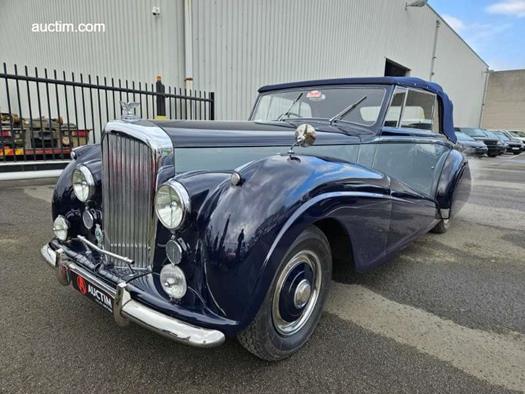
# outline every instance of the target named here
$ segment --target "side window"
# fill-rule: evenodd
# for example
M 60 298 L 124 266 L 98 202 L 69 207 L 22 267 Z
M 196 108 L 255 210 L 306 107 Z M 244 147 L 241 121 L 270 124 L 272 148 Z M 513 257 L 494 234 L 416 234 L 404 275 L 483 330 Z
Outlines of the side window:
M 398 127 L 404 102 L 405 102 L 406 89 L 397 88 L 395 92 L 390 106 L 386 114 L 384 126 L 389 127 Z
M 436 97 L 434 94 L 413 90 L 409 90 L 408 93 L 405 106 L 402 113 L 401 124 L 399 125 L 403 128 L 413 128 L 427 130 L 433 130 L 434 113 L 434 109 L 436 102 Z

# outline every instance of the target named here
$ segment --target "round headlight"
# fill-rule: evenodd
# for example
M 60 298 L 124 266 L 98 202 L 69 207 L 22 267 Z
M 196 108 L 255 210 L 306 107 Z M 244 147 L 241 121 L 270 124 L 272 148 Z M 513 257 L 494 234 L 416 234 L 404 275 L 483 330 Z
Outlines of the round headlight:
M 56 237 L 64 242 L 67 238 L 68 234 L 69 224 L 66 218 L 60 215 L 54 220 L 53 227 L 53 231 Z
M 181 225 L 189 209 L 189 197 L 183 186 L 179 182 L 171 181 L 160 187 L 155 196 L 155 208 L 157 216 L 163 225 L 169 229 L 176 229 Z
M 86 166 L 80 165 L 73 171 L 72 178 L 72 182 L 73 188 L 75 195 L 80 201 L 85 202 L 91 197 L 94 192 L 94 187 L 95 185 L 92 173 L 90 171 Z
M 171 297 L 169 298 L 178 299 L 182 298 L 185 294 L 187 290 L 186 278 L 182 270 L 178 267 L 174 265 L 170 264 L 163 267 L 160 273 L 160 280 L 163 290 Z

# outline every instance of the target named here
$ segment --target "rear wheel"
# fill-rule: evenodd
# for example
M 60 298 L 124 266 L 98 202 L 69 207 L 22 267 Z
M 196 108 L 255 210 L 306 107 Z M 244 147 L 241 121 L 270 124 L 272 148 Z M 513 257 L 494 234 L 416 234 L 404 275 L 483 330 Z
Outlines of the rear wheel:
M 295 353 L 307 342 L 319 321 L 328 292 L 332 269 L 332 258 L 328 241 L 323 233 L 316 226 L 311 226 L 304 231 L 289 248 L 277 271 L 271 286 L 256 317 L 247 329 L 238 335 L 238 339 L 243 347 L 261 359 L 272 361 L 284 359 Z
M 498 154 L 494 153 L 489 153 L 488 156 L 490 157 L 494 157 L 498 156 Z

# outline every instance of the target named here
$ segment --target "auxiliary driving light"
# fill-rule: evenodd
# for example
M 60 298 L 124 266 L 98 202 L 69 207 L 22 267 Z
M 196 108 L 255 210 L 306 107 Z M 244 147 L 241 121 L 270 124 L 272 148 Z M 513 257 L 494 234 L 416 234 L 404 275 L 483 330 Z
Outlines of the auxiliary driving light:
M 79 165 L 72 173 L 72 183 L 74 192 L 76 197 L 82 202 L 86 201 L 93 195 L 95 187 L 94 179 L 92 173 L 87 167 L 83 165 Z
M 187 290 L 186 278 L 182 270 L 178 267 L 172 264 L 168 264 L 161 269 L 160 275 L 160 279 L 161 285 L 164 291 L 173 299 L 178 299 L 182 298 L 185 294 Z
M 62 241 L 64 241 L 67 239 L 69 226 L 68 222 L 66 218 L 60 215 L 54 220 L 53 227 L 53 231 L 56 237 Z

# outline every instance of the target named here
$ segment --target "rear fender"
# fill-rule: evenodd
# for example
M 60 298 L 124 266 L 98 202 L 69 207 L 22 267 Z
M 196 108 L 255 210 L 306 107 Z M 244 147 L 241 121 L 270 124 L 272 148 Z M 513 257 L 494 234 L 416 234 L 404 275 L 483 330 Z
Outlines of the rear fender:
M 441 218 L 446 219 L 451 219 L 458 213 L 467 201 L 471 191 L 471 174 L 468 162 L 464 155 L 456 150 L 452 150 L 445 161 L 440 177 L 436 193 L 436 198 Z

